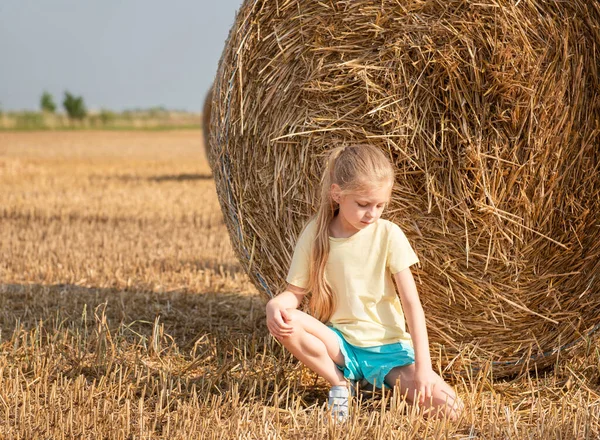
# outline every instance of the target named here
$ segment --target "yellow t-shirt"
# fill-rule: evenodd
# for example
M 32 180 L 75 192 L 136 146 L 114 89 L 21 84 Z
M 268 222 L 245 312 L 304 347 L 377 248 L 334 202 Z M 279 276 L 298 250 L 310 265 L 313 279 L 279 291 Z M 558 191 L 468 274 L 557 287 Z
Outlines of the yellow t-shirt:
M 325 272 L 325 276 L 334 293 L 336 301 L 336 308 L 328 324 L 339 330 L 350 344 L 362 347 L 369 347 L 399 342 L 412 343 L 411 337 L 406 331 L 405 319 L 400 300 L 395 290 L 392 275 L 409 267 L 419 261 L 404 233 L 397 225 L 387 220 L 381 219 L 347 238 L 329 238 L 330 252 Z M 287 278 L 288 283 L 301 288 L 307 288 L 309 273 L 309 261 L 316 231 L 316 224 L 313 219 L 306 227 L 298 239 Z

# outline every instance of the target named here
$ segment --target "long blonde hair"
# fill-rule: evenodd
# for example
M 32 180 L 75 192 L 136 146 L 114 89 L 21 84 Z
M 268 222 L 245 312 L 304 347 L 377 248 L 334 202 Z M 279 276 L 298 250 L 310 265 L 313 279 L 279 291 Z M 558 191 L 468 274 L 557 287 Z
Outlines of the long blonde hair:
M 331 186 L 336 183 L 341 189 L 341 195 L 352 193 L 360 193 L 368 190 L 394 181 L 394 170 L 389 160 L 381 150 L 374 146 L 366 144 L 360 144 L 336 148 L 331 151 L 328 157 L 326 167 L 321 180 L 321 196 L 318 210 L 316 216 L 316 233 L 310 261 L 308 288 L 310 294 L 309 308 L 313 316 L 323 322 L 327 322 L 331 317 L 336 307 L 334 294 L 325 277 L 325 270 L 330 251 L 329 242 L 329 226 L 339 208 L 338 203 L 334 201 L 331 195 Z

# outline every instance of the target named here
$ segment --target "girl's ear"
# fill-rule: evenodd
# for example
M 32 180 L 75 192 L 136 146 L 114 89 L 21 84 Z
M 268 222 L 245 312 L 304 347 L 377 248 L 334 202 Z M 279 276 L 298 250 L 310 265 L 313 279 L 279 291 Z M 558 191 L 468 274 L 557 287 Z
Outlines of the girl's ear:
M 340 186 L 336 184 L 332 184 L 331 187 L 330 191 L 330 195 L 333 201 L 336 201 L 334 202 L 339 203 L 341 194 L 341 190 Z

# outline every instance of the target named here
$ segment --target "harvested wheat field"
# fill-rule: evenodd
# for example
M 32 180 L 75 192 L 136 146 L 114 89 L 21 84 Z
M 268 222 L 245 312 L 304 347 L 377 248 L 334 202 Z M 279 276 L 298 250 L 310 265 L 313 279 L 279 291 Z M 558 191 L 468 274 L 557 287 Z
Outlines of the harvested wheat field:
M 424 419 L 396 396 L 378 396 L 354 401 L 354 417 L 346 426 L 331 425 L 324 411 L 327 385 L 287 355 L 267 333 L 264 321 L 263 300 L 241 268 L 232 250 L 210 171 L 202 149 L 201 131 L 161 132 L 88 132 L 0 133 L 0 438 L 213 439 L 380 439 L 447 438 L 459 439 L 556 438 L 594 439 L 600 437 L 600 351 L 592 340 L 557 360 L 550 368 L 502 380 L 494 379 L 489 367 L 476 370 L 456 367 L 468 353 L 458 354 L 454 367 L 441 371 L 468 405 L 463 417 L 457 424 Z

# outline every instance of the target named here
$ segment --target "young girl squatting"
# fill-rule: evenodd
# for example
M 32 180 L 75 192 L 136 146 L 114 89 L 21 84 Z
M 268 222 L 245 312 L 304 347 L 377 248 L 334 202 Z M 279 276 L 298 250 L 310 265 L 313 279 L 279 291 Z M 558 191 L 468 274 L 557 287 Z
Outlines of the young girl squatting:
M 349 381 L 365 380 L 377 387 L 396 387 L 410 403 L 418 403 L 426 414 L 457 419 L 463 405 L 454 391 L 432 368 L 424 314 L 410 268 L 418 259 L 401 229 L 396 224 L 379 218 L 391 196 L 394 179 L 394 169 L 382 151 L 371 145 L 354 145 L 335 149 L 331 152 L 322 181 L 321 201 L 316 217 L 307 224 L 297 242 L 287 278 L 287 289 L 269 301 L 266 308 L 268 329 L 296 358 L 331 384 L 328 402 L 333 415 L 338 421 L 348 418 Z M 306 293 L 310 294 L 309 303 L 310 315 L 297 309 Z

